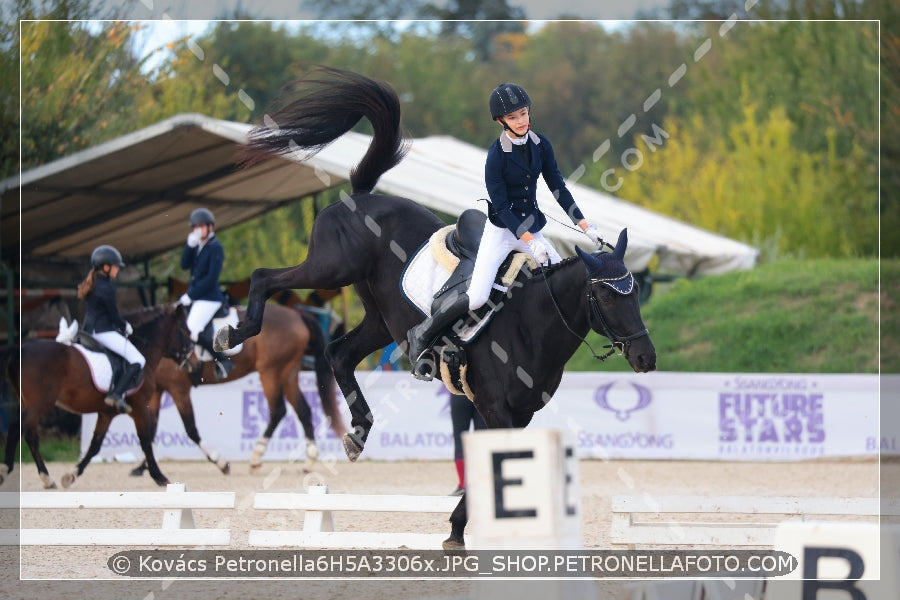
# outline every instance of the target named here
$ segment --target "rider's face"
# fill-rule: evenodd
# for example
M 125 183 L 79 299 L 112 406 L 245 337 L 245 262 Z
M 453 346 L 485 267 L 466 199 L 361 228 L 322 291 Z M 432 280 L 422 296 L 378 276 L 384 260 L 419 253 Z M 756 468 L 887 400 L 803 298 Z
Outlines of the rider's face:
M 527 134 L 530 124 L 530 115 L 529 108 L 526 107 L 507 114 L 500 118 L 512 131 L 512 133 L 518 137 L 522 137 Z

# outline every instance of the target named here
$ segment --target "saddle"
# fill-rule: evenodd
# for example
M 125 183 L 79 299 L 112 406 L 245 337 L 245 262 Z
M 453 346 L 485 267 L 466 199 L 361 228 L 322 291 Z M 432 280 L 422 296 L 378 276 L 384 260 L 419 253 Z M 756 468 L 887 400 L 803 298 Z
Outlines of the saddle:
M 458 259 L 458 263 L 444 283 L 433 296 L 430 314 L 434 314 L 443 301 L 445 295 L 453 293 L 466 293 L 471 279 L 483 231 L 487 218 L 485 214 L 475 209 L 469 209 L 460 214 L 456 227 L 444 239 L 445 249 Z M 502 305 L 502 299 L 526 263 L 531 270 L 538 266 L 532 257 L 524 253 L 512 252 L 504 260 L 497 273 L 489 301 L 481 308 L 475 311 L 474 326 L 476 330 L 461 336 L 463 344 L 470 342 L 487 323 Z
M 459 261 L 449 277 L 442 286 L 433 296 L 434 300 L 431 309 L 431 313 L 435 314 L 438 304 L 444 295 L 454 289 L 460 293 L 466 291 L 473 272 L 482 234 L 486 220 L 486 215 L 474 209 L 470 209 L 463 212 L 460 216 L 456 226 L 450 234 L 445 237 L 445 246 Z
M 103 393 L 109 392 L 112 382 L 118 381 L 125 369 L 126 363 L 124 357 L 108 349 L 100 343 L 87 332 L 79 329 L 79 324 L 76 319 L 70 324 L 66 324 L 66 318 L 61 316 L 59 324 L 59 332 L 55 339 L 59 343 L 71 346 L 80 351 L 88 365 L 96 388 Z

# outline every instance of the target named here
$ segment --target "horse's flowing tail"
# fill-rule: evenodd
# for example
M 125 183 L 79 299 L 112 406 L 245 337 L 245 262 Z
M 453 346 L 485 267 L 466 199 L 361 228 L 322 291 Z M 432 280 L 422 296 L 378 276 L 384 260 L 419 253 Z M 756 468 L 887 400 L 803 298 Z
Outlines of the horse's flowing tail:
M 372 123 L 374 134 L 373 139 L 366 153 L 358 165 L 351 170 L 350 181 L 353 193 L 371 192 L 381 175 L 399 163 L 407 153 L 408 147 L 400 126 L 400 103 L 396 93 L 389 85 L 352 72 L 319 65 L 306 76 L 287 85 L 270 107 L 273 112 L 264 117 L 263 124 L 253 128 L 238 160 L 246 166 L 264 159 L 268 155 L 291 155 L 299 152 L 299 158 L 308 158 L 328 145 L 355 126 L 363 116 Z
M 337 405 L 336 394 L 336 383 L 331 369 L 325 355 L 325 335 L 317 318 L 301 309 L 300 315 L 310 332 L 310 337 L 307 349 L 312 352 L 315 360 L 315 371 L 321 404 L 325 415 L 329 418 L 332 429 L 339 438 L 348 431 Z

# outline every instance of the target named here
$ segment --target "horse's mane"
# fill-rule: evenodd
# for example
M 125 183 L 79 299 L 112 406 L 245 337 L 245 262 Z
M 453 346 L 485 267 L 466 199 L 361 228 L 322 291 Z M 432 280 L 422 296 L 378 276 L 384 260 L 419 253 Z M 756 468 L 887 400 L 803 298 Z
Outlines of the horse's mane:
M 172 312 L 172 305 L 168 304 L 163 304 L 154 306 L 144 307 L 135 311 L 122 315 L 132 326 L 136 330 L 150 324 L 155 324 L 159 318 Z

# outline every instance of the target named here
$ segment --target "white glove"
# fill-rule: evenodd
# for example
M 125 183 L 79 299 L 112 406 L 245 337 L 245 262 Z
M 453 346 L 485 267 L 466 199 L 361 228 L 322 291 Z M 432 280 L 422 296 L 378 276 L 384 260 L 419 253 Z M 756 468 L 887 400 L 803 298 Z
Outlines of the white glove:
M 541 265 L 549 263 L 549 253 L 547 247 L 542 242 L 535 238 L 528 242 L 529 250 L 539 265 Z
M 185 306 L 189 306 L 191 304 L 192 300 L 188 294 L 186 293 L 185 293 L 179 298 L 178 302 L 183 305 Z
M 126 322 L 126 326 L 125 329 L 126 335 L 130 335 L 133 333 L 133 329 L 132 325 L 128 322 Z
M 598 247 L 602 246 L 604 241 L 601 236 L 599 231 L 596 225 L 589 225 L 584 232 L 587 237 Z
M 201 238 L 200 234 L 193 230 L 187 237 L 187 245 L 190 247 L 196 247 L 200 244 Z

